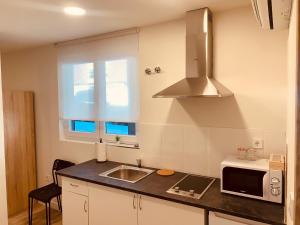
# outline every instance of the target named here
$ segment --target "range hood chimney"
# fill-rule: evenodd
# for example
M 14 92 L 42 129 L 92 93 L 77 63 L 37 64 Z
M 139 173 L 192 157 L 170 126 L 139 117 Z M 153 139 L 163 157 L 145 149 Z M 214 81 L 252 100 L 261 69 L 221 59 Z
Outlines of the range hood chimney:
M 212 23 L 212 12 L 207 8 L 200 9 L 187 12 L 186 17 L 186 77 L 178 82 L 154 95 L 153 98 L 175 98 L 198 97 L 225 97 L 234 95 L 231 91 L 213 78 L 213 46 Z

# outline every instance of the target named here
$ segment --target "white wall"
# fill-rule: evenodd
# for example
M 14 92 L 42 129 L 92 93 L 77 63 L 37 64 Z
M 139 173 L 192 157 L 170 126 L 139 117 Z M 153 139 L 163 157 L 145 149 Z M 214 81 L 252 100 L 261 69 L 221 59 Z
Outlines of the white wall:
M 8 215 L 7 210 L 7 201 L 6 182 L 6 177 L 5 158 L 4 138 L 4 132 L 3 134 L 4 129 L 3 118 L 3 114 L 2 95 L 2 86 L 0 86 L 0 191 L 0 225 L 6 225 L 8 224 L 8 220 L 7 215 Z M 1 67 L 1 52 L 0 55 L 0 82 L 2 82 Z
M 187 99 L 183 100 L 167 99 L 151 99 L 152 95 L 183 77 L 185 72 L 185 24 L 182 20 L 141 28 L 140 35 L 140 72 L 141 98 L 140 151 L 128 149 L 114 148 L 109 150 L 109 159 L 130 162 L 134 162 L 136 157 L 142 157 L 145 164 L 153 166 L 170 168 L 207 175 L 219 176 L 219 163 L 228 154 L 233 154 L 238 146 L 250 147 L 253 137 L 264 138 L 264 148 L 259 154 L 266 156 L 271 152 L 284 152 L 285 147 L 286 113 L 286 90 L 287 86 L 286 65 L 286 49 L 287 31 L 263 31 L 258 27 L 250 7 L 246 7 L 214 14 L 214 59 L 215 77 L 235 93 L 235 97 L 222 99 Z M 58 124 L 56 49 L 52 45 L 3 55 L 3 61 L 4 89 L 34 90 L 36 99 L 38 181 L 40 185 L 45 183 L 45 176 L 50 173 L 51 164 L 56 157 L 60 157 L 78 162 L 84 161 L 94 157 L 94 149 L 92 144 L 59 141 Z M 147 67 L 152 67 L 157 65 L 161 66 L 163 73 L 156 76 L 145 76 L 143 70 Z
M 294 208 L 293 207 L 293 202 L 290 198 L 294 198 L 295 186 L 295 173 L 296 145 L 296 141 L 297 111 L 297 91 L 298 61 L 298 16 L 298 2 L 299 1 L 295 0 L 293 6 L 291 18 L 289 34 L 288 39 L 288 63 L 287 67 L 288 75 L 288 97 L 287 124 L 287 136 L 288 150 L 287 163 L 288 167 L 287 176 L 287 207 L 288 211 L 287 216 L 287 224 L 290 225 L 294 224 L 293 219 Z
M 248 7 L 214 14 L 214 76 L 235 93 L 235 98 L 219 99 L 186 99 L 177 101 L 172 99 L 152 99 L 151 96 L 169 85 L 183 78 L 185 73 L 185 21 L 178 21 L 142 28 L 140 35 L 140 58 L 141 70 L 147 66 L 152 66 L 160 65 L 164 71 L 161 75 L 151 77 L 143 75 L 141 71 L 141 81 L 142 93 L 141 100 L 142 122 L 154 123 L 196 124 L 203 127 L 250 128 L 285 129 L 286 123 L 286 52 L 287 30 L 281 31 L 265 31 L 260 29 L 254 17 L 252 7 Z

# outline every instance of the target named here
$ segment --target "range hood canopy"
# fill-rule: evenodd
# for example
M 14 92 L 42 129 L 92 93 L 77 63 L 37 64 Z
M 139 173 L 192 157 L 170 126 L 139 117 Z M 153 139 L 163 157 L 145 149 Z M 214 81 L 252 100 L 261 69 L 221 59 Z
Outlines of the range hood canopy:
M 174 98 L 197 97 L 225 97 L 234 95 L 231 91 L 213 78 L 213 46 L 212 23 L 212 12 L 207 8 L 200 9 L 187 12 L 186 17 L 186 77 L 178 82 L 154 95 L 153 98 Z

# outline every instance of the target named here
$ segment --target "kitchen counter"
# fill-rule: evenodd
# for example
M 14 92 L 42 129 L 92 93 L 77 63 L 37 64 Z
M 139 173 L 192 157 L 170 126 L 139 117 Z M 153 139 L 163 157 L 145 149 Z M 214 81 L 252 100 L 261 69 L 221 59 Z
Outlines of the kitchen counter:
M 270 224 L 279 225 L 284 225 L 284 206 L 279 204 L 271 203 L 237 196 L 226 194 L 220 192 L 220 181 L 218 178 L 202 197 L 200 200 L 180 196 L 167 193 L 166 191 L 187 174 L 178 172 L 171 176 L 165 177 L 158 175 L 154 172 L 145 178 L 135 183 L 131 183 L 100 176 L 97 174 L 110 170 L 122 164 L 120 163 L 109 161 L 103 163 L 99 163 L 95 160 L 91 160 L 84 163 L 80 164 L 61 170 L 57 172 L 59 175 L 97 184 L 137 193 L 183 204 L 205 209 L 210 211 L 222 213 L 248 219 Z

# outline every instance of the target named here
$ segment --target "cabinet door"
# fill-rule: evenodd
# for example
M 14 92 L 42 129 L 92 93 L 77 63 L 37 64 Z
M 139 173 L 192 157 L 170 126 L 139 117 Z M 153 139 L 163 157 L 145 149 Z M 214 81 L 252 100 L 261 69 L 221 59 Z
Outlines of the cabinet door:
M 68 191 L 63 191 L 62 197 L 63 215 L 63 225 L 88 225 L 88 197 Z
M 166 225 L 204 225 L 204 210 L 197 208 L 176 203 L 145 196 L 139 196 L 138 213 L 138 225 L 159 225 L 157 224 Z
M 137 195 L 132 193 L 115 189 L 102 186 L 90 185 L 89 188 L 89 225 L 137 225 Z

